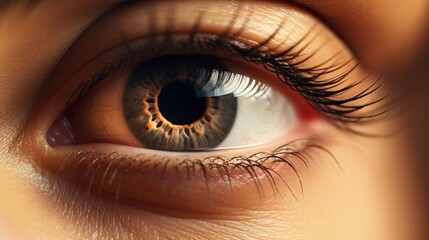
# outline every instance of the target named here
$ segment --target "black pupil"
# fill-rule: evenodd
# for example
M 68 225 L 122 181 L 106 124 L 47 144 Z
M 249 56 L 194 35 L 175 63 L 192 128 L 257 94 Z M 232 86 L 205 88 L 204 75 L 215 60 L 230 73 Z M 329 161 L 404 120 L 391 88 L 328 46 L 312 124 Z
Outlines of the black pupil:
M 175 125 L 188 125 L 193 123 L 200 119 L 204 113 L 207 107 L 207 101 L 206 97 L 197 97 L 196 92 L 193 86 L 189 84 L 179 81 L 175 81 L 165 86 L 161 91 L 158 97 L 158 106 L 161 113 L 166 120 Z

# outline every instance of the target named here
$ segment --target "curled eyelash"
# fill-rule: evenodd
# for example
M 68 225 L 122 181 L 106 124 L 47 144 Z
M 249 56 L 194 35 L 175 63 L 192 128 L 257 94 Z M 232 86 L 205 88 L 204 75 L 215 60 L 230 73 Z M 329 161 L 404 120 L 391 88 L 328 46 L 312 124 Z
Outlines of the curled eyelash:
M 200 176 L 201 180 L 205 182 L 207 195 L 210 195 L 210 187 L 211 175 L 215 173 L 223 176 L 221 179 L 225 185 L 229 187 L 232 193 L 232 183 L 237 176 L 231 172 L 239 170 L 253 181 L 256 189 L 260 196 L 265 194 L 260 182 L 261 177 L 267 178 L 272 191 L 278 199 L 285 200 L 280 189 L 284 186 L 298 202 L 304 194 L 304 188 L 297 164 L 302 163 L 306 171 L 310 169 L 309 160 L 316 151 L 328 154 L 340 169 L 342 169 L 332 154 L 313 139 L 300 139 L 285 144 L 271 151 L 258 152 L 247 156 L 236 156 L 232 157 L 220 156 L 210 156 L 200 159 L 196 159 L 185 156 L 173 159 L 164 156 L 139 154 L 140 155 L 130 155 L 117 152 L 105 153 L 91 150 L 74 152 L 63 161 L 60 173 L 68 172 L 70 178 L 75 178 L 81 167 L 86 170 L 80 179 L 87 184 L 86 191 L 101 194 L 105 185 L 114 185 L 114 196 L 116 200 L 120 201 L 122 183 L 125 178 L 129 177 L 129 173 L 140 173 L 135 176 L 143 174 L 158 174 L 161 181 L 166 179 L 167 169 L 174 170 L 175 177 L 188 179 L 195 176 Z M 286 165 L 292 172 L 299 183 L 299 189 L 293 189 L 285 178 L 275 169 L 276 165 Z M 96 176 L 99 178 L 98 189 L 94 188 Z M 239 178 L 247 177 L 240 174 Z M 137 182 L 138 178 L 133 180 Z
M 348 78 L 361 67 L 359 63 L 354 63 L 354 58 L 344 62 L 337 62 L 336 57 L 341 51 L 336 52 L 329 58 L 316 66 L 308 67 L 300 67 L 315 55 L 317 51 L 307 56 L 302 53 L 319 35 L 315 25 L 295 44 L 280 52 L 275 51 L 280 48 L 281 44 L 273 48 L 268 48 L 271 42 L 283 27 L 284 22 L 280 23 L 274 32 L 266 39 L 251 46 L 242 42 L 239 35 L 245 30 L 245 24 L 235 32 L 232 30 L 242 9 L 238 7 L 226 29 L 219 36 L 205 34 L 200 30 L 203 14 L 198 18 L 187 38 L 177 45 L 181 45 L 185 49 L 196 49 L 208 52 L 220 52 L 243 59 L 248 62 L 264 67 L 267 71 L 275 73 L 280 81 L 304 97 L 314 110 L 320 113 L 330 123 L 340 129 L 360 135 L 367 136 L 376 136 L 376 133 L 364 132 L 357 128 L 362 125 L 378 122 L 388 117 L 396 102 L 383 92 L 384 76 L 377 77 L 370 74 L 359 80 L 350 82 Z M 123 46 L 126 53 L 118 62 L 110 60 L 102 70 L 86 81 L 73 93 L 68 102 L 67 107 L 87 93 L 95 86 L 111 75 L 133 65 L 136 59 L 143 58 L 147 51 L 136 50 L 130 45 L 130 41 L 124 40 Z M 152 49 L 156 52 L 161 53 L 172 47 L 173 43 L 172 39 L 174 24 L 171 20 L 164 35 L 154 35 L 148 39 L 153 43 L 144 50 Z M 333 77 L 327 77 L 328 74 L 340 72 Z M 158 42 L 158 47 L 154 49 L 153 42 Z M 321 43 L 320 50 L 325 43 Z M 218 81 L 218 85 L 225 84 Z M 359 87 L 363 89 L 356 92 Z M 153 35 L 156 30 L 152 29 Z

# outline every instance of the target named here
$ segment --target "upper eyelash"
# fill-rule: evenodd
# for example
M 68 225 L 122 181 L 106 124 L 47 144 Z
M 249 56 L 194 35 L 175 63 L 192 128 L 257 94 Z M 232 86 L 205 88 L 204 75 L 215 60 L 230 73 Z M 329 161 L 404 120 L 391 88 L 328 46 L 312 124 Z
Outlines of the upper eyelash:
M 271 88 L 266 84 L 246 76 L 229 71 L 227 66 L 225 66 L 221 63 L 204 65 L 200 66 L 202 60 L 199 56 L 199 62 L 193 62 L 191 67 L 185 65 L 177 68 L 169 68 L 161 67 L 156 64 L 151 66 L 151 71 L 146 72 L 147 78 L 153 78 L 152 74 L 162 72 L 165 74 L 185 79 L 192 79 L 191 83 L 197 91 L 197 94 L 201 92 L 203 94 L 208 97 L 210 93 L 216 96 L 221 96 L 229 94 L 234 94 L 234 96 L 257 97 L 255 98 L 266 97 L 270 97 Z M 167 59 L 163 61 L 165 65 L 174 64 L 180 64 L 177 58 L 183 60 L 184 57 L 180 55 L 176 56 L 167 56 Z M 225 86 L 229 92 L 223 92 Z M 170 63 L 171 58 L 175 59 Z
M 376 121 L 387 114 L 394 106 L 393 101 L 388 101 L 388 96 L 382 96 L 360 104 L 355 102 L 381 91 L 384 80 L 382 76 L 360 92 L 344 99 L 335 99 L 333 98 L 352 90 L 369 78 L 369 75 L 365 78 L 350 84 L 345 83 L 349 75 L 358 68 L 359 64 L 348 67 L 352 59 L 348 61 L 338 64 L 333 63 L 328 66 L 324 66 L 332 60 L 327 59 L 319 65 L 305 68 L 298 67 L 313 57 L 314 53 L 295 63 L 291 62 L 301 56 L 303 49 L 317 37 L 310 39 L 304 46 L 299 47 L 310 35 L 315 29 L 315 26 L 296 43 L 279 53 L 267 46 L 281 28 L 282 24 L 267 38 L 254 46 L 248 46 L 238 40 L 239 34 L 243 31 L 244 26 L 235 33 L 231 32 L 235 21 L 234 17 L 223 33 L 217 36 L 211 35 L 206 38 L 198 38 L 201 17 L 199 18 L 189 35 L 185 43 L 186 47 L 197 47 L 208 50 L 216 50 L 242 58 L 249 62 L 262 66 L 268 71 L 275 73 L 282 82 L 302 95 L 313 108 L 320 113 L 333 125 L 341 129 L 355 134 L 369 136 L 374 133 L 365 133 L 355 129 L 354 126 Z M 123 46 L 127 54 L 117 62 L 109 63 L 99 72 L 89 79 L 85 81 L 73 92 L 66 106 L 70 106 L 75 101 L 90 91 L 90 89 L 111 75 L 131 65 L 139 55 L 126 41 Z M 171 44 L 172 27 L 168 27 L 169 31 L 164 34 L 160 45 L 166 48 Z M 345 68 L 339 76 L 321 80 L 325 75 L 338 71 Z M 374 110 L 363 115 L 363 110 L 378 105 Z M 333 89 L 342 86 L 338 89 Z

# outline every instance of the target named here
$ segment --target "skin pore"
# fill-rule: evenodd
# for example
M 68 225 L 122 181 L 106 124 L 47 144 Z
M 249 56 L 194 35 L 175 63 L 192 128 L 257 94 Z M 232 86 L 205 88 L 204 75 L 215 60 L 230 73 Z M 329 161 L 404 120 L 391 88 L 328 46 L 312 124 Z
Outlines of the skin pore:
M 332 126 L 324 120 L 285 136 L 281 144 L 304 138 L 318 138 L 339 163 L 341 170 L 330 155 L 322 151 L 314 151 L 309 159 L 309 170 L 297 159 L 291 161 L 296 164 L 300 179 L 296 178 L 290 168 L 279 167 L 278 171 L 294 192 L 298 192 L 302 184 L 304 194 L 293 196 L 285 184 L 279 184 L 278 189 L 284 199 L 280 199 L 270 190 L 270 182 L 262 177 L 260 183 L 265 194 L 259 194 L 252 181 L 248 185 L 238 181 L 232 198 L 224 185 L 212 186 L 211 197 L 206 194 L 202 178 L 161 184 L 161 178 L 144 179 L 136 185 L 131 177 L 125 177 L 120 195 L 136 201 L 118 201 L 108 193 L 86 192 L 85 169 L 81 169 L 82 184 L 76 177 L 64 176 L 62 161 L 73 152 L 96 148 L 107 155 L 113 151 L 147 153 L 151 151 L 128 147 L 126 143 L 133 137 L 122 133 L 125 128 L 117 111 L 100 111 L 94 116 L 84 106 L 78 114 L 90 134 L 109 141 L 110 145 L 72 145 L 55 148 L 47 145 L 46 136 L 49 128 L 66 107 L 68 98 L 83 81 L 124 49 L 121 45 L 126 40 L 137 40 L 158 31 L 164 33 L 170 18 L 174 19 L 175 32 L 191 32 L 203 9 L 199 33 L 220 34 L 231 24 L 238 2 L 228 1 L 158 1 L 65 0 L 61 1 L 41 1 L 28 9 L 25 4 L 15 3 L 0 11 L 0 187 L 0 236 L 15 239 L 216 239 L 420 239 L 419 194 L 412 164 L 408 164 L 411 149 L 404 135 L 399 134 L 386 138 L 374 138 L 355 135 Z M 299 66 L 305 68 L 320 64 L 340 50 L 337 60 L 341 63 L 353 58 L 351 65 L 360 61 L 361 67 L 348 77 L 348 84 L 358 82 L 370 73 L 381 74 L 390 67 L 404 64 L 410 58 L 420 37 L 427 0 L 397 1 L 328 1 L 302 0 L 295 3 L 287 1 L 246 1 L 231 30 L 239 32 L 240 27 L 247 26 L 241 35 L 246 43 L 262 42 L 272 34 L 282 22 L 281 29 L 266 47 L 278 51 L 296 45 L 314 56 Z M 115 101 L 100 100 L 93 96 L 115 95 L 127 75 L 120 72 L 94 88 L 93 92 L 82 98 L 89 105 L 104 104 L 114 106 Z M 275 85 L 273 75 L 252 64 L 236 68 L 259 79 L 263 79 L 297 102 L 305 102 L 304 98 L 282 85 Z M 358 128 L 365 132 L 388 132 L 396 126 L 386 120 L 382 125 L 363 125 Z M 275 149 L 280 144 L 271 143 L 242 151 L 240 155 Z M 323 76 L 327 79 L 344 72 L 344 68 Z M 319 30 L 313 32 L 314 42 L 304 37 L 313 28 Z M 151 194 L 134 196 L 138 188 L 143 189 Z M 98 130 L 87 125 L 100 123 L 105 127 Z M 227 156 L 235 156 L 238 150 L 221 153 Z M 194 158 L 201 158 L 202 153 L 188 153 Z M 102 181 L 95 180 L 94 185 L 103 189 Z M 366 85 L 361 85 L 354 90 L 361 93 Z M 64 168 L 80 169 L 72 164 Z M 361 100 L 375 100 L 377 96 Z M 172 152 L 163 154 L 175 156 Z

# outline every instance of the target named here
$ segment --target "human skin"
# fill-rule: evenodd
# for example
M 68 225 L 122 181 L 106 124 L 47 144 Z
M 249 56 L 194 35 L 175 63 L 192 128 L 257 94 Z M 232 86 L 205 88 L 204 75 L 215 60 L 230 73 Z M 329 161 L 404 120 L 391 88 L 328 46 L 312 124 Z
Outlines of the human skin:
M 152 198 L 143 197 L 143 201 L 136 204 L 88 191 L 75 179 L 62 176 L 58 163 L 68 152 L 87 148 L 77 145 L 54 148 L 46 142 L 47 131 L 63 109 L 67 101 L 64 97 L 77 82 L 62 83 L 73 72 L 80 68 L 82 63 L 102 53 L 119 42 L 123 36 L 135 39 L 144 35 L 150 25 L 142 19 L 150 15 L 149 6 L 153 5 L 157 9 L 165 9 L 165 1 L 135 1 L 112 11 L 108 11 L 121 1 L 109 0 L 85 1 L 42 1 L 30 9 L 17 2 L 0 11 L 0 193 L 0 236 L 12 239 L 390 239 L 420 239 L 423 223 L 420 214 L 421 201 L 415 171 L 406 135 L 401 133 L 386 137 L 359 136 L 332 126 L 323 120 L 305 130 L 284 137 L 285 142 L 304 137 L 324 138 L 324 147 L 334 156 L 341 170 L 329 154 L 317 153 L 309 159 L 310 171 L 297 163 L 302 181 L 304 194 L 293 197 L 283 184 L 278 187 L 284 199 L 280 199 L 267 190 L 267 194 L 260 196 L 253 186 L 238 187 L 233 204 L 225 193 L 214 189 L 211 198 L 201 191 L 201 184 L 196 182 L 195 187 L 185 188 L 179 183 L 173 187 L 184 188 L 177 193 L 178 199 L 166 200 L 161 197 L 169 192 L 153 188 Z M 254 41 L 262 41 L 274 31 L 282 19 L 286 19 L 283 29 L 274 39 L 271 47 L 281 42 L 286 47 L 293 45 L 315 24 L 321 29 L 317 39 L 308 46 L 309 54 L 327 38 L 331 39 L 307 64 L 318 64 L 342 47 L 346 48 L 338 58 L 343 61 L 352 56 L 363 66 L 348 81 L 358 81 L 370 73 L 382 74 L 391 67 L 405 65 L 412 56 L 420 37 L 427 6 L 426 0 L 394 1 L 329 1 L 303 0 L 296 3 L 285 1 L 272 1 L 246 2 L 246 9 L 252 18 L 244 35 Z M 219 33 L 227 26 L 237 5 L 228 1 L 174 1 L 181 10 L 174 15 L 178 31 L 190 32 L 201 8 L 205 11 L 204 32 Z M 392 122 L 387 120 L 381 125 L 359 126 L 360 131 L 386 133 L 395 128 L 401 117 Z M 127 134 L 111 126 L 109 131 L 100 133 L 106 138 L 127 142 Z M 278 170 L 294 190 L 301 186 L 289 169 Z M 109 112 L 111 118 L 100 118 L 102 126 L 110 126 L 108 121 L 121 115 L 118 109 Z M 157 23 L 168 22 L 168 11 L 158 10 Z M 275 149 L 275 143 L 262 147 L 243 150 L 245 156 L 266 147 Z M 143 152 L 147 150 L 115 146 L 114 150 Z M 78 124 L 91 132 L 86 121 Z M 91 67 L 81 69 L 83 76 Z M 263 187 L 269 187 L 269 183 L 261 180 Z M 83 116 L 91 115 L 83 109 Z M 246 21 L 243 16 L 237 22 Z M 164 153 L 170 156 L 176 153 Z

